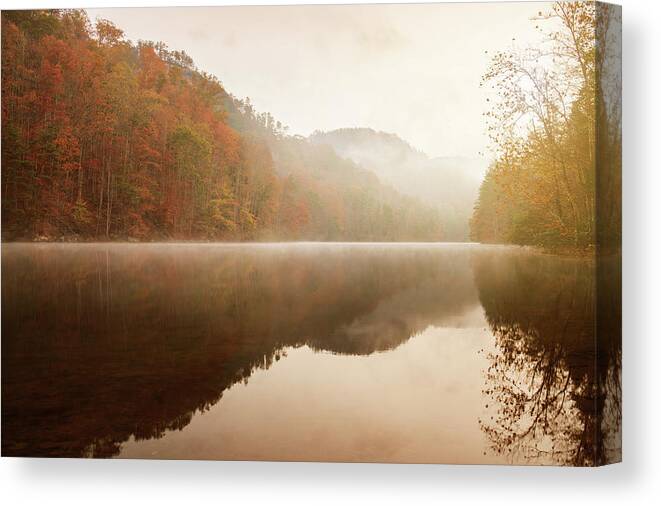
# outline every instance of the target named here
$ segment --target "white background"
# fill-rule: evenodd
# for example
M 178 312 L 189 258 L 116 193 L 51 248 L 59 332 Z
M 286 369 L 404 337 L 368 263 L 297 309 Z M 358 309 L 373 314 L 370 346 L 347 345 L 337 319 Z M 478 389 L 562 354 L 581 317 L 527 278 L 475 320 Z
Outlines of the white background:
M 251 503 L 300 504 L 374 503 L 407 505 L 425 503 L 510 505 L 569 504 L 658 504 L 661 499 L 661 472 L 659 371 L 661 367 L 661 306 L 659 270 L 659 209 L 661 200 L 659 107 L 661 31 L 659 1 L 623 0 L 624 138 L 624 464 L 595 469 L 464 466 L 324 464 L 225 462 L 107 461 L 24 459 L 0 458 L 0 499 L 5 504 L 172 504 Z M 93 1 L 21 0 L 20 7 L 81 7 L 239 4 L 252 2 L 164 0 L 131 2 L 114 0 Z M 1 8 L 17 8 L 20 1 L 0 0 Z M 269 5 L 278 1 L 255 2 Z

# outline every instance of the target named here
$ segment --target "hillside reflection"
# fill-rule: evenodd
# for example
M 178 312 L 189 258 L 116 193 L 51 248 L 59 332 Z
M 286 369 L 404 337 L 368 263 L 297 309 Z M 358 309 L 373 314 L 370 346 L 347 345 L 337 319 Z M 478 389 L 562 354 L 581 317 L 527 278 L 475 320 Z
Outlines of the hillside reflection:
M 392 349 L 431 325 L 441 326 L 477 305 L 467 245 L 439 248 L 356 246 L 323 247 L 176 245 L 22 245 L 3 245 L 2 260 L 2 455 L 107 457 L 118 454 L 122 443 L 132 436 L 137 440 L 161 437 L 166 430 L 186 427 L 196 412 L 210 409 L 232 384 L 247 380 L 256 368 L 267 368 L 281 357 L 284 348 L 307 345 L 314 349 L 352 355 Z
M 403 364 L 393 360 L 386 374 L 406 391 L 385 391 L 360 374 L 343 378 L 347 399 L 396 399 L 437 389 L 413 406 L 447 402 L 457 385 L 470 386 L 461 401 L 475 406 L 473 448 L 484 448 L 484 462 L 505 459 L 515 463 L 594 465 L 620 460 L 621 278 L 618 258 L 595 261 L 540 255 L 524 249 L 463 245 L 32 245 L 10 244 L 2 249 L 2 455 L 111 457 L 119 454 L 123 443 L 161 438 L 166 432 L 186 428 L 197 414 L 210 410 L 233 385 L 248 381 L 257 369 L 265 370 L 291 350 L 305 345 L 311 354 L 298 354 L 301 374 L 292 376 L 288 393 L 295 402 L 315 362 L 311 355 L 321 351 L 352 357 L 391 350 L 431 327 L 448 331 L 427 333 L 441 338 L 439 363 L 480 364 L 475 375 L 465 370 L 446 377 L 428 363 L 427 372 L 415 370 L 421 358 Z M 427 432 L 409 436 L 414 439 L 434 438 L 425 409 L 411 406 L 409 432 L 416 433 L 414 420 L 427 425 Z M 485 338 L 486 362 L 467 345 L 461 348 L 457 339 L 480 339 Z M 373 411 L 364 413 L 374 431 L 382 430 L 388 423 L 370 401 Z M 302 402 L 296 409 L 314 417 L 314 405 Z M 424 461 L 442 461 L 449 456 L 424 454 Z M 322 396 L 328 390 L 319 385 L 313 395 Z M 337 374 L 346 375 L 351 367 L 346 364 Z M 441 424 L 436 430 L 442 435 L 449 429 Z
M 587 466 L 615 462 L 621 460 L 621 271 L 619 257 L 593 261 L 521 254 L 480 256 L 474 258 L 475 279 L 485 314 L 496 340 L 496 351 L 489 354 L 490 365 L 486 373 L 485 393 L 490 412 L 480 423 L 494 451 L 508 456 L 512 462 L 523 462 Z

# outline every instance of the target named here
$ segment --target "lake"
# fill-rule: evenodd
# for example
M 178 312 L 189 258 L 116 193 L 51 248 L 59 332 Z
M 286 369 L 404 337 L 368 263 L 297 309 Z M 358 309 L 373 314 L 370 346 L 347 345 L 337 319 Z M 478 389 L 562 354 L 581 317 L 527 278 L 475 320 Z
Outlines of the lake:
M 376 243 L 180 244 L 8 244 L 2 244 L 2 455 L 11 456 L 402 462 L 592 465 L 620 460 L 621 278 L 618 258 L 596 260 L 545 255 L 526 248 L 469 244 Z

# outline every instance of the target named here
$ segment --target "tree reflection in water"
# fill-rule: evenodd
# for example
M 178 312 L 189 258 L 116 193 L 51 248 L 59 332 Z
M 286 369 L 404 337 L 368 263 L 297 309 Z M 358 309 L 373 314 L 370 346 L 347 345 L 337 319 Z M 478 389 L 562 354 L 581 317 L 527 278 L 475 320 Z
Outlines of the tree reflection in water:
M 511 461 L 586 466 L 615 462 L 621 460 L 621 373 L 621 270 L 619 257 L 592 260 L 561 258 L 544 255 L 514 255 L 474 256 L 474 272 L 481 303 L 496 340 L 496 351 L 489 354 L 490 365 L 486 373 L 485 390 L 489 415 L 479 422 L 494 451 L 511 456 Z
M 40 245 L 4 245 L 2 259 L 2 393 L 3 455 L 108 457 L 118 454 L 121 444 L 133 435 L 137 440 L 161 437 L 165 431 L 187 427 L 195 413 L 206 410 L 219 401 L 226 389 L 280 359 L 286 347 L 304 346 L 351 356 L 393 349 L 430 325 L 437 325 L 477 304 L 467 246 L 289 245 Z
M 620 288 L 619 259 L 602 260 L 598 269 L 592 261 L 541 255 L 514 248 L 461 245 L 276 245 L 267 246 L 171 245 L 15 245 L 2 247 L 2 455 L 107 457 L 119 454 L 123 441 L 159 438 L 167 431 L 186 428 L 196 414 L 216 404 L 231 385 L 247 381 L 256 369 L 268 369 L 289 348 L 303 346 L 345 355 L 363 355 L 393 349 L 430 326 L 453 327 L 458 316 L 482 306 L 496 341 L 484 393 L 487 415 L 480 425 L 495 451 L 511 456 L 511 461 L 593 465 L 619 459 L 620 389 Z

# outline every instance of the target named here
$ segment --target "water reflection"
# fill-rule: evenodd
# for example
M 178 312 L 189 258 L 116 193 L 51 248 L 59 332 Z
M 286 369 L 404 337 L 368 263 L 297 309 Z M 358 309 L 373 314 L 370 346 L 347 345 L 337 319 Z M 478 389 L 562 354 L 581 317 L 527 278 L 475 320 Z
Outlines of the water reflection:
M 483 455 L 486 441 L 476 421 L 482 413 L 480 387 L 486 362 L 476 352 L 491 339 L 489 332 L 474 324 L 485 324 L 479 313 L 471 328 L 445 328 L 431 327 L 391 351 L 357 356 L 315 351 L 306 346 L 286 349 L 286 356 L 268 369 L 255 371 L 246 384 L 236 383 L 224 392 L 222 400 L 208 411 L 195 416 L 189 426 L 180 431 L 167 431 L 162 438 L 136 441 L 132 439 L 122 445 L 120 457 L 180 458 L 182 454 L 195 459 L 315 460 L 363 462 L 385 462 L 504 463 L 504 459 L 493 453 Z
M 427 326 L 458 314 L 476 299 L 465 254 L 454 250 L 442 253 L 443 261 L 429 249 L 314 247 L 229 247 L 202 245 L 79 245 L 5 245 L 3 252 L 3 454 L 111 456 L 119 452 L 119 444 L 133 434 L 137 438 L 159 437 L 165 430 L 186 426 L 195 412 L 215 404 L 228 386 L 249 376 L 255 368 L 268 368 L 285 347 L 303 345 L 345 354 L 364 354 L 393 348 Z
M 594 316 L 594 267 L 584 260 L 565 261 L 515 249 L 462 245 L 32 245 L 9 244 L 2 250 L 2 455 L 61 456 L 158 456 L 178 458 L 244 458 L 456 462 L 536 462 L 544 451 L 563 456 L 560 463 L 597 464 L 612 458 L 611 423 L 599 430 L 597 421 L 618 413 L 618 339 L 604 331 L 606 358 L 595 367 L 594 333 L 589 328 Z M 530 401 L 508 395 L 508 383 L 515 373 L 529 378 Z M 511 437 L 532 416 L 536 428 L 524 436 Z M 539 394 L 531 392 L 541 377 L 545 379 Z M 603 330 L 615 327 L 604 319 Z
M 479 422 L 496 452 L 509 455 L 512 461 L 585 466 L 619 461 L 621 457 L 621 387 L 620 378 L 621 356 L 621 280 L 620 259 L 614 256 L 598 262 L 536 255 L 493 255 L 475 258 L 475 276 L 486 317 L 495 337 L 496 351 L 490 353 L 484 393 L 490 398 L 491 414 Z

